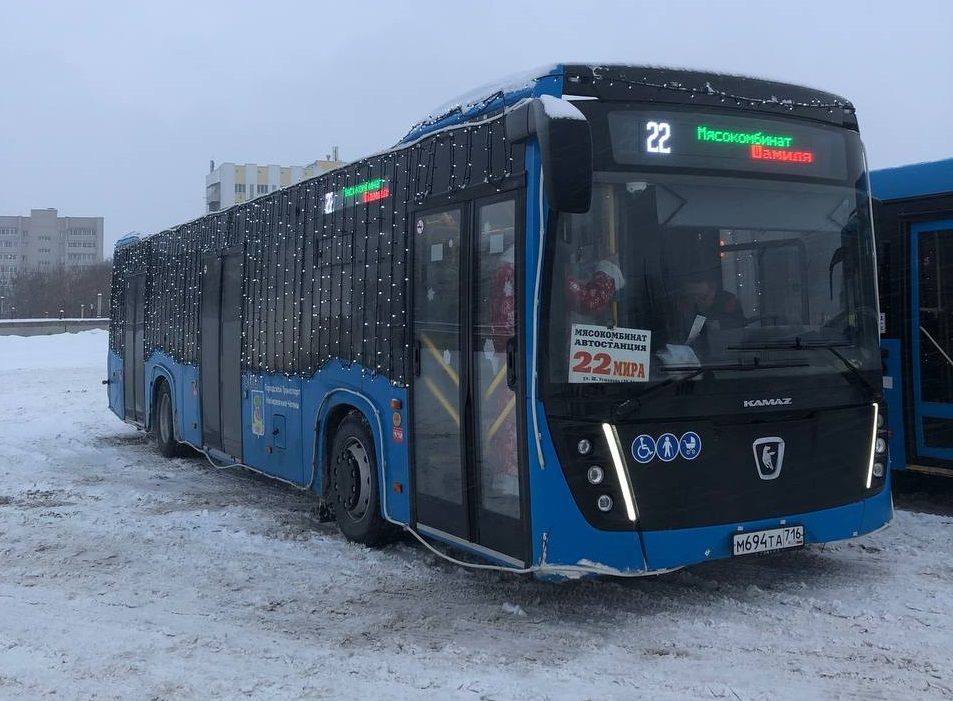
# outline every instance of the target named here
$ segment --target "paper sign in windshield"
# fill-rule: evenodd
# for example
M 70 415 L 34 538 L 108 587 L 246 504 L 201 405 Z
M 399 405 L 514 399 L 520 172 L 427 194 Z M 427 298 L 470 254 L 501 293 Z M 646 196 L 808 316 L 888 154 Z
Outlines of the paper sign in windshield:
M 651 332 L 646 330 L 623 328 L 607 328 L 603 326 L 582 324 L 573 324 L 571 333 L 569 383 L 622 382 L 647 382 L 649 378 Z

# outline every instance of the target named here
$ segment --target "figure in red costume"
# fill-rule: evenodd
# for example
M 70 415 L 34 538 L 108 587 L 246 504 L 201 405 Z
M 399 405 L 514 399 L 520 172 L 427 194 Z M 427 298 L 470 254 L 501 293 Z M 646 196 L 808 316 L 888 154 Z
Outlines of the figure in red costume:
M 566 299 L 571 310 L 594 320 L 605 316 L 616 293 L 624 287 L 624 278 L 614 256 L 609 256 L 599 261 L 591 275 L 587 277 L 568 274 L 566 278 Z
M 505 353 L 507 339 L 515 335 L 515 280 L 514 247 L 510 246 L 500 257 L 492 281 L 492 300 L 490 313 L 492 330 L 496 352 Z

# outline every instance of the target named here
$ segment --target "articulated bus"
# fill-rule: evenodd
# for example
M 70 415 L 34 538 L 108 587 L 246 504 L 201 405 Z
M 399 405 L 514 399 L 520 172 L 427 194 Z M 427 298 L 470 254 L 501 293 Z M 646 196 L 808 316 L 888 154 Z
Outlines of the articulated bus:
M 886 459 L 876 269 L 868 179 L 854 108 L 844 98 L 807 88 L 729 75 L 633 66 L 562 64 L 472 93 L 413 127 L 395 148 L 149 237 L 123 239 L 115 247 L 108 383 L 109 405 L 121 419 L 154 432 L 160 451 L 171 456 L 190 445 L 221 465 L 242 465 L 313 491 L 350 540 L 376 546 L 404 529 L 440 553 L 457 552 L 474 564 L 553 577 L 654 574 L 694 563 L 855 537 L 882 528 L 893 516 Z
M 890 417 L 889 465 L 892 469 L 953 476 L 953 158 L 874 171 L 870 174 L 874 200 L 883 326 L 884 392 Z

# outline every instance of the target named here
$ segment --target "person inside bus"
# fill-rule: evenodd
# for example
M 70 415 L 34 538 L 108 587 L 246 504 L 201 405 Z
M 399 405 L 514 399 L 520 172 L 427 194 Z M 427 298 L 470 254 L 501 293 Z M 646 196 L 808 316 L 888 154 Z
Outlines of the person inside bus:
M 594 266 L 578 266 L 575 274 L 570 270 L 566 276 L 566 298 L 571 311 L 591 317 L 605 317 L 610 304 L 618 292 L 622 290 L 625 283 L 623 275 L 618 263 L 618 255 L 606 255 L 598 260 Z
M 689 281 L 686 286 L 683 302 L 683 312 L 693 317 L 704 317 L 704 323 L 716 322 L 720 329 L 737 329 L 745 326 L 745 318 L 743 310 L 739 301 L 735 295 L 719 287 L 708 277 L 700 277 Z M 695 318 L 689 320 L 690 325 L 695 323 Z

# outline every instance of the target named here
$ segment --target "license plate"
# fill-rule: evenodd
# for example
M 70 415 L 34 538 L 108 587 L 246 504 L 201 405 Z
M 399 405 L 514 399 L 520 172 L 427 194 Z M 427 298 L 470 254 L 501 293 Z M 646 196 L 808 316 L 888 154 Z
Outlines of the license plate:
M 733 535 L 733 552 L 735 556 L 769 552 L 779 550 L 803 546 L 804 542 L 803 526 L 792 526 L 780 528 L 737 534 Z

